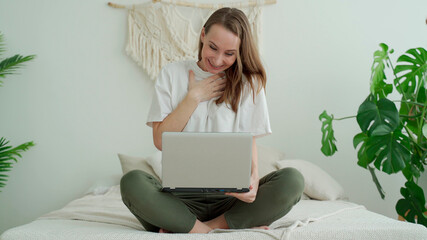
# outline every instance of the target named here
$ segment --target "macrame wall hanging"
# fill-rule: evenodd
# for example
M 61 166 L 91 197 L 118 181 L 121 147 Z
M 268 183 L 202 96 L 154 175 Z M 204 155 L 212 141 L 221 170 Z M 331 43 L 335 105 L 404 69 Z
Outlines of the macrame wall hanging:
M 127 54 L 140 66 L 144 69 L 152 80 L 155 80 L 162 67 L 171 62 L 180 60 L 197 59 L 199 39 L 201 30 L 208 17 L 216 10 L 223 7 L 233 7 L 241 9 L 247 16 L 253 32 L 255 43 L 261 48 L 260 34 L 261 36 L 261 6 L 276 3 L 277 0 L 249 1 L 219 4 L 206 4 L 187 2 L 175 0 L 153 0 L 142 4 L 126 5 L 121 5 L 109 2 L 108 5 L 115 8 L 123 8 L 128 10 L 128 23 L 129 33 L 126 49 Z

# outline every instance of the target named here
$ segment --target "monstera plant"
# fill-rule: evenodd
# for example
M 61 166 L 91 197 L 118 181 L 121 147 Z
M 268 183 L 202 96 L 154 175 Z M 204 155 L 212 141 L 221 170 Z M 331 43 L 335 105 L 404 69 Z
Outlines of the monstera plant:
M 31 141 L 32 142 L 27 142 L 16 147 L 8 146 L 8 141 L 4 137 L 0 137 L 0 188 L 4 187 L 6 183 L 8 175 L 7 177 L 6 173 L 12 169 L 12 164 L 17 161 L 17 157 L 22 157 L 20 153 L 27 150 L 35 144 Z M 3 83 L 1 79 L 6 77 L 8 75 L 15 73 L 17 69 L 23 66 L 23 63 L 31 60 L 36 56 L 32 55 L 28 56 L 22 56 L 17 54 L 13 56 L 0 61 L 0 88 Z M 0 57 L 5 51 L 3 39 L 3 35 L 0 31 Z
M 369 171 L 382 199 L 384 199 L 384 192 L 376 176 L 375 170 L 383 171 L 388 174 L 402 173 L 406 179 L 406 183 L 400 190 L 402 197 L 397 203 L 395 208 L 398 214 L 410 222 L 421 224 L 427 227 L 425 199 L 423 190 L 418 184 L 418 180 L 425 169 L 427 153 L 427 121 L 426 116 L 427 96 L 427 51 L 423 48 L 411 48 L 398 58 L 394 68 L 390 56 L 393 52 L 386 44 L 380 43 L 381 50 L 375 51 L 373 63 L 371 68 L 370 93 L 360 106 L 355 116 L 336 118 L 332 114 L 328 115 L 326 111 L 320 114 L 319 118 L 322 123 L 322 145 L 321 150 L 325 156 L 331 156 L 337 151 L 336 142 L 332 125 L 334 121 L 352 118 L 356 118 L 358 125 L 362 131 L 353 137 L 353 145 L 357 151 L 358 165 Z M 401 99 L 392 100 L 387 97 L 395 90 L 398 92 Z M 391 84 L 387 78 L 385 69 L 389 67 L 392 76 L 388 79 L 392 79 Z

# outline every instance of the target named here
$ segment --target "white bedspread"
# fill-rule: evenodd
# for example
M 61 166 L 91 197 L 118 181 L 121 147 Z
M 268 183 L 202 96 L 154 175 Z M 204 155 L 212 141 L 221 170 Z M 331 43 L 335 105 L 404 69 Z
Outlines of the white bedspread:
M 45 215 L 29 224 L 10 229 L 0 236 L 0 240 L 16 240 L 20 239 L 37 240 L 55 240 L 60 239 L 67 240 L 84 239 L 91 240 L 104 239 L 108 240 L 123 239 L 164 239 L 216 239 L 254 239 L 258 240 L 267 239 L 314 239 L 318 240 L 329 239 L 410 239 L 418 240 L 427 239 L 427 230 L 424 226 L 399 221 L 368 211 L 362 206 L 350 202 L 340 201 L 326 201 L 302 200 L 294 207 L 290 213 L 270 225 L 271 230 L 257 230 L 253 229 L 233 230 L 214 230 L 207 234 L 161 234 L 144 231 L 142 226 L 121 201 L 119 186 L 114 186 L 102 195 L 90 194 L 71 202 L 63 208 Z

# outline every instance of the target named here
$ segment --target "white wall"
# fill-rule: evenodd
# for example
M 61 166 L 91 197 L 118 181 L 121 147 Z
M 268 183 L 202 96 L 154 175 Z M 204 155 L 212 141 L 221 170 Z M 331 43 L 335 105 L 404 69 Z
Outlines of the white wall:
M 48 212 L 62 207 L 70 201 L 80 196 L 94 184 L 121 172 L 116 152 L 143 157 L 154 151 L 150 129 L 144 124 L 150 102 L 153 85 L 144 72 L 125 54 L 127 28 L 126 11 L 108 7 L 105 0 L 82 1 L 25 0 L 1 0 L 0 5 L 0 30 L 4 33 L 7 46 L 6 57 L 20 52 L 24 55 L 36 54 L 37 58 L 21 70 L 21 74 L 8 77 L 0 91 L 0 135 L 6 137 L 14 146 L 33 139 L 37 145 L 25 154 L 10 174 L 8 184 L 0 194 L 0 233 L 9 228 L 27 223 Z M 268 73 L 267 95 L 273 132 L 271 136 L 259 140 L 260 144 L 270 145 L 284 151 L 288 157 L 310 160 L 325 169 L 343 185 L 352 201 L 364 205 L 370 210 L 396 218 L 394 206 L 399 196 L 399 190 L 404 181 L 400 175 L 379 174 L 379 178 L 387 194 L 385 201 L 381 200 L 367 171 L 357 166 L 356 152 L 352 147 L 352 138 L 359 130 L 355 119 L 338 122 L 334 125 L 339 151 L 334 157 L 326 158 L 320 153 L 321 125 L 317 117 L 324 109 L 338 117 L 355 115 L 360 104 L 368 94 L 372 55 L 382 41 L 396 50 L 393 59 L 408 49 L 427 45 L 426 16 L 427 0 L 400 1 L 300 0 L 278 0 L 277 5 L 265 7 L 263 18 L 263 60 Z

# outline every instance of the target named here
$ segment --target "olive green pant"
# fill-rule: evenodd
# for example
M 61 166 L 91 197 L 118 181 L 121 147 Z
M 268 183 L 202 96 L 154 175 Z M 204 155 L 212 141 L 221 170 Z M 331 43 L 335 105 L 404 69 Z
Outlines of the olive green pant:
M 269 225 L 276 220 L 287 214 L 295 204 L 299 201 L 304 188 L 304 179 L 300 172 L 293 168 L 285 168 L 272 172 L 260 179 L 256 200 L 251 203 L 246 203 L 231 196 L 227 196 L 220 193 L 170 193 L 161 191 L 162 186 L 160 182 L 151 175 L 145 172 L 138 170 L 134 170 L 129 172 L 122 177 L 120 184 L 121 194 L 123 202 L 141 223 L 146 230 L 156 232 L 161 228 L 178 233 L 187 233 L 192 229 L 197 219 L 203 222 L 214 218 L 224 213 L 225 218 L 230 229 L 235 229 L 248 228 L 256 226 Z

